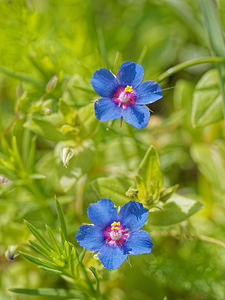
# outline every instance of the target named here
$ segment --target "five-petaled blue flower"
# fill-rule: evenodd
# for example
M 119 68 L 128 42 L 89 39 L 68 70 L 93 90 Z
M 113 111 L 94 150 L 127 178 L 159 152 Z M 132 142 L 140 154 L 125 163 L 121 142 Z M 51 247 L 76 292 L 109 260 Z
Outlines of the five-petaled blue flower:
M 144 71 L 143 67 L 133 62 L 124 62 L 119 69 L 115 77 L 109 70 L 103 68 L 96 71 L 91 78 L 90 81 L 94 89 L 102 98 L 95 102 L 95 116 L 102 122 L 116 119 L 122 117 L 126 122 L 139 129 L 146 127 L 150 117 L 150 110 L 144 105 L 152 103 L 162 98 L 161 89 L 160 85 L 153 81 L 145 81 L 141 82 L 143 77 Z
M 82 225 L 77 232 L 76 237 L 80 245 L 85 248 L 92 251 L 98 251 L 98 257 L 105 267 L 109 270 L 118 268 L 124 261 L 128 255 L 146 254 L 151 252 L 153 244 L 150 235 L 145 230 L 138 230 L 143 227 L 146 222 L 148 215 L 148 210 L 140 203 L 136 201 L 130 201 L 123 205 L 118 213 L 114 203 L 109 199 L 102 199 L 96 203 L 90 205 L 88 209 L 88 216 L 94 225 Z

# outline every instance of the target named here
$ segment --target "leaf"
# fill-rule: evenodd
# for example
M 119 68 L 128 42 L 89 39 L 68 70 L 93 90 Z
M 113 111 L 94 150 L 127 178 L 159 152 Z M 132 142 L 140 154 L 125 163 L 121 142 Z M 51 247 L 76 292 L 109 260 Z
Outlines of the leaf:
M 131 184 L 130 183 L 129 181 L 123 178 L 114 177 L 106 178 L 102 177 L 104 178 L 99 178 L 95 181 L 92 183 L 93 188 L 99 197 L 100 198 L 108 198 L 115 202 L 116 203 L 120 204 L 124 204 L 125 202 L 130 201 L 130 198 L 126 196 L 126 192 L 129 188 Z
M 168 201 L 164 203 L 160 209 L 161 210 L 154 211 L 150 211 L 149 215 L 150 219 L 150 224 L 152 225 L 165 226 L 175 224 L 183 221 L 201 209 L 203 206 L 201 203 L 195 200 L 176 194 L 174 194 Z
M 168 188 L 163 189 L 160 194 L 160 201 L 163 201 L 164 202 L 168 200 L 171 196 L 177 189 L 180 186 L 177 184 Z
M 194 160 L 197 164 L 200 170 L 204 175 L 212 184 L 213 187 L 218 190 L 224 193 L 225 191 L 224 181 L 225 175 L 225 166 L 224 153 L 220 153 L 216 147 L 211 147 L 203 144 L 199 144 L 192 147 L 191 152 L 191 154 Z
M 223 119 L 223 109 L 222 96 L 219 87 L 219 82 L 217 70 L 213 69 L 204 74 L 198 83 L 197 83 L 193 98 L 192 117 L 192 125 L 195 127 L 202 127 L 214 123 Z
M 80 121 L 81 125 L 81 129 L 80 134 L 83 138 L 87 137 L 91 135 L 93 138 L 93 135 L 97 129 L 100 123 L 96 117 L 95 118 L 94 104 L 90 104 L 86 106 L 79 109 L 78 113 L 78 117 Z
M 38 117 L 40 118 L 34 117 L 33 118 L 28 120 L 23 126 L 29 129 L 35 133 L 46 138 L 47 139 L 55 141 L 60 141 L 65 139 L 66 137 L 61 133 L 59 129 L 57 129 L 57 124 L 54 124 L 47 119 L 43 117 Z
M 20 252 L 26 260 L 30 261 L 31 262 L 40 266 L 54 269 L 58 269 L 57 268 L 54 264 L 49 261 L 44 260 L 39 258 L 37 258 L 31 255 L 26 253 Z
M 25 219 L 25 223 L 28 228 L 32 234 L 33 234 L 43 247 L 49 250 L 53 250 L 52 246 L 48 243 L 44 237 L 40 234 L 36 227 L 27 221 Z
M 62 275 L 64 273 L 62 271 L 49 268 L 41 266 L 39 266 L 40 268 L 41 269 L 47 272 L 58 275 Z
M 2 66 L 0 66 L 0 72 L 6 75 L 16 79 L 30 83 L 38 87 L 38 88 L 43 87 L 43 82 L 35 78 L 30 75 L 24 73 L 20 73 L 14 72 Z
M 64 216 L 63 211 L 57 199 L 56 198 L 56 202 L 57 210 L 60 222 L 61 230 L 61 235 L 62 245 L 64 245 L 65 240 L 68 240 L 68 236 L 67 231 L 66 224 Z
M 90 269 L 90 270 L 94 276 L 96 280 L 96 289 L 99 293 L 99 277 L 96 269 L 92 266 L 88 268 Z
M 147 191 L 146 188 L 144 181 L 143 181 L 142 177 L 138 176 L 136 176 L 137 193 L 139 201 L 142 203 L 145 203 L 148 199 Z
M 62 254 L 62 250 L 59 243 L 54 234 L 51 228 L 46 224 L 45 227 L 48 233 L 50 239 L 58 254 Z
M 49 256 L 50 252 L 43 247 L 37 243 L 31 240 L 29 240 L 29 242 L 34 249 L 36 251 L 40 254 L 41 254 L 46 257 L 49 258 Z
M 19 294 L 23 294 L 37 296 L 50 296 L 57 297 L 68 298 L 85 299 L 84 295 L 82 292 L 75 290 L 56 289 L 52 288 L 43 288 L 35 289 L 11 288 L 13 289 L 9 289 L 9 291 L 15 293 Z
M 146 187 L 147 193 L 155 194 L 157 190 L 159 191 L 162 189 L 163 185 L 163 176 L 161 170 L 160 171 L 159 160 L 158 155 L 153 146 L 150 146 L 150 147 L 147 151 L 141 163 L 140 164 L 138 171 L 138 176 L 142 178 Z

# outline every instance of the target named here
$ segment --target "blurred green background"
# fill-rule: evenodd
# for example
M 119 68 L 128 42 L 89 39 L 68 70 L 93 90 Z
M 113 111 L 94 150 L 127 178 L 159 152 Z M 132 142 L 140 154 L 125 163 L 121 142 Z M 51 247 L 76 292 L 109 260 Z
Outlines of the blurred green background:
M 218 244 L 201 240 L 200 236 L 208 236 L 224 242 L 225 220 L 224 216 L 225 136 L 224 122 L 219 117 L 209 125 L 202 119 L 202 124 L 195 124 L 193 106 L 197 83 L 204 74 L 215 66 L 208 64 L 198 65 L 179 72 L 162 82 L 163 98 L 149 107 L 153 112 L 148 127 L 140 131 L 124 123 L 120 129 L 120 121 L 101 123 L 94 117 L 93 103 L 97 96 L 91 89 L 90 78 L 96 69 L 106 67 L 115 72 L 124 61 L 140 62 L 145 69 L 144 80 L 157 80 L 158 76 L 170 67 L 187 60 L 211 55 L 208 40 L 197 1 L 187 0 L 45 0 L 0 0 L 0 128 L 1 134 L 0 161 L 0 300 L 42 299 L 37 297 L 10 294 L 7 289 L 13 287 L 37 288 L 42 287 L 70 287 L 61 278 L 43 271 L 20 257 L 11 262 L 7 261 L 4 254 L 9 245 L 23 245 L 31 237 L 22 220 L 27 219 L 43 229 L 45 223 L 57 228 L 55 204 L 55 195 L 59 199 L 65 213 L 71 241 L 77 245 L 74 236 L 82 222 L 88 222 L 85 211 L 90 203 L 99 200 L 98 179 L 102 177 L 119 178 L 123 197 L 126 191 L 132 184 L 138 166 L 151 143 L 158 152 L 166 187 L 179 184 L 178 193 L 203 202 L 204 208 L 187 220 L 171 226 L 151 226 L 151 213 L 147 227 L 151 231 L 154 245 L 152 254 L 131 257 L 131 267 L 127 262 L 116 272 L 101 271 L 102 289 L 108 293 L 109 299 L 200 300 L 225 300 L 225 249 Z M 65 147 L 73 148 L 73 155 L 66 169 L 62 163 L 62 152 Z M 57 87 L 46 94 L 46 85 L 54 75 L 58 76 Z M 221 18 L 223 24 L 224 5 L 219 0 Z M 115 204 L 121 205 L 120 198 L 115 195 Z

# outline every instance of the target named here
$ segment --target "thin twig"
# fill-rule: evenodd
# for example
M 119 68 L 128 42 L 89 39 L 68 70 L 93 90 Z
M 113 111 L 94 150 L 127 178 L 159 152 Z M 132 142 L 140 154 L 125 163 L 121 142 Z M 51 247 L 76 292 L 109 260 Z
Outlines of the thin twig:
M 2 134 L 3 136 L 7 134 L 7 133 L 18 119 L 19 117 L 20 116 L 16 115 L 9 125 L 8 125 L 6 129 L 3 130 Z

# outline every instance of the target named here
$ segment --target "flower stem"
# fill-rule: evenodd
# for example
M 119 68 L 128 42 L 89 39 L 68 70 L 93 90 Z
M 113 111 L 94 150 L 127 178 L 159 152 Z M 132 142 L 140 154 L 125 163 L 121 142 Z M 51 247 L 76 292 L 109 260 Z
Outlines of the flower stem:
M 203 235 L 196 235 L 192 237 L 206 242 L 215 244 L 220 246 L 224 248 L 225 248 L 225 243 L 221 241 L 214 238 Z M 161 231 L 157 231 L 153 232 L 150 232 L 151 237 L 168 237 L 166 236 L 177 238 L 179 237 L 179 233 L 175 232 Z
M 207 57 L 199 58 L 187 61 L 179 64 L 175 66 L 170 68 L 159 76 L 157 81 L 160 82 L 164 80 L 174 74 L 182 70 L 195 65 L 206 63 L 225 63 L 225 58 L 221 57 L 215 57 L 211 56 L 213 57 Z

